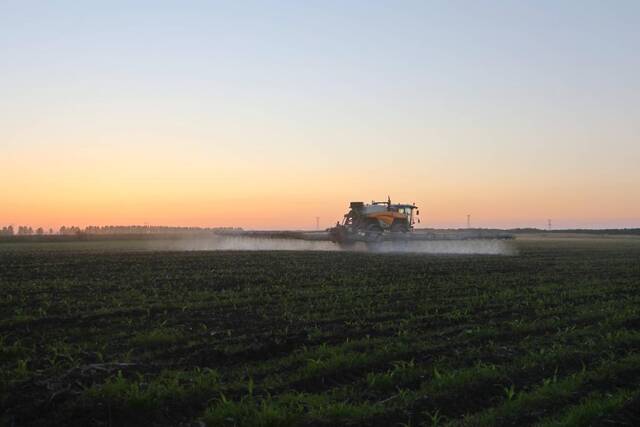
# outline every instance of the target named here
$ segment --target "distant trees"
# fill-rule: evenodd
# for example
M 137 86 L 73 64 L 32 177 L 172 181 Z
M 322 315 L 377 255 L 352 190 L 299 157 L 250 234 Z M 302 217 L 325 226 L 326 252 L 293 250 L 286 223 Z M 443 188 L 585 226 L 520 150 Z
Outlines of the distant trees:
M 37 227 L 36 231 L 30 226 L 18 226 L 16 231 L 12 225 L 0 227 L 0 236 L 14 236 L 12 235 L 27 236 L 35 235 L 39 236 L 50 235 L 75 236 L 98 235 L 151 234 L 183 234 L 196 235 L 200 233 L 232 233 L 242 231 L 242 228 L 228 227 L 176 227 L 158 226 L 140 225 L 118 226 L 87 226 L 83 228 L 76 226 L 61 226 L 57 232 L 52 228 L 46 229 L 42 227 Z
M 139 225 L 131 225 L 127 226 L 86 226 L 83 232 L 89 235 L 94 235 L 98 234 L 103 235 L 130 234 L 192 234 L 212 232 L 230 232 L 241 231 L 241 228 L 227 227 L 216 227 L 212 228 L 196 227 L 175 227 L 161 226 Z
M 60 226 L 59 234 L 64 235 L 77 235 L 82 233 L 82 231 L 79 227 L 75 226 L 65 227 L 67 226 L 62 226 L 61 228 Z
M 18 235 L 31 235 L 33 234 L 33 230 L 32 227 L 28 226 L 19 226 L 18 229 Z

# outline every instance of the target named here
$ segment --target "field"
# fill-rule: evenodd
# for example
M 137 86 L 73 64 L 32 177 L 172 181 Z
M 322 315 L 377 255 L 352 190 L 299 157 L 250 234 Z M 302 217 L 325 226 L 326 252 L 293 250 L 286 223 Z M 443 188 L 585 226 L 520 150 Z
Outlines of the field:
M 524 238 L 513 242 L 516 255 L 443 255 L 284 251 L 140 251 L 135 242 L 1 243 L 0 252 L 0 425 L 27 425 L 184 425 L 327 425 L 433 426 L 514 425 L 638 425 L 640 418 L 640 238 Z

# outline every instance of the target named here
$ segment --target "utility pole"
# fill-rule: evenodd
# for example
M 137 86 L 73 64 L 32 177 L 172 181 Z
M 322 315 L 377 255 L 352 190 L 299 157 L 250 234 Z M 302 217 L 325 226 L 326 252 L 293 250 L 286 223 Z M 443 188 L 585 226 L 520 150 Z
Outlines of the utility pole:
M 548 224 L 547 222 L 548 230 L 549 231 L 551 231 L 552 226 L 552 222 L 551 219 L 548 219 Z
M 319 230 L 320 226 L 319 228 L 319 222 L 320 218 L 316 216 L 316 230 Z
M 467 214 L 467 227 L 468 229 L 471 228 L 471 215 L 469 214 Z

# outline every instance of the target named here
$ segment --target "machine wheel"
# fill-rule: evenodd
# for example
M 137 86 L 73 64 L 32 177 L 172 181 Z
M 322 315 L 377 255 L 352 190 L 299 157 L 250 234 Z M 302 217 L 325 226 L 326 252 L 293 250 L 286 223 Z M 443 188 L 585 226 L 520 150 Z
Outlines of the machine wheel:
M 402 222 L 396 222 L 392 224 L 391 228 L 391 232 L 398 233 L 396 232 L 400 232 L 404 233 L 408 232 L 408 228 L 405 223 L 404 225 Z
M 383 232 L 382 228 L 377 224 L 372 224 L 367 227 L 366 239 L 367 237 L 367 242 L 373 243 L 381 241 Z

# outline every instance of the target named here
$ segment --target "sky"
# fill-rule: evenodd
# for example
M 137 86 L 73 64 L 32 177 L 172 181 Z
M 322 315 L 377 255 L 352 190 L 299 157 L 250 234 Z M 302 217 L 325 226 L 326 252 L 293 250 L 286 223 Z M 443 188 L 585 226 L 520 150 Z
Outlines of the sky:
M 640 1 L 228 1 L 0 1 L 0 224 L 39 226 L 129 224 L 204 226 L 238 226 L 250 229 L 313 229 L 318 216 L 323 229 L 341 219 L 351 200 L 414 202 L 420 207 L 423 227 L 463 227 L 469 213 L 474 227 L 546 227 L 548 218 L 558 228 L 640 227 Z

